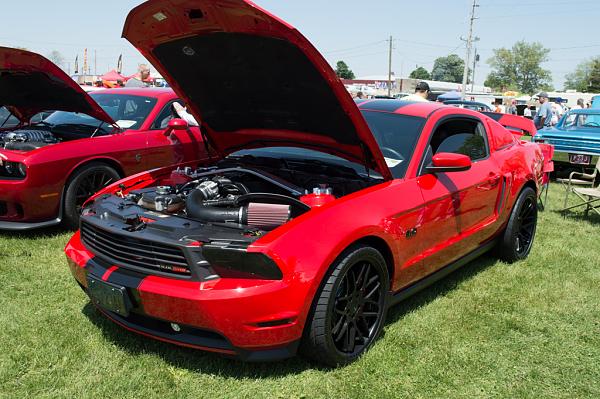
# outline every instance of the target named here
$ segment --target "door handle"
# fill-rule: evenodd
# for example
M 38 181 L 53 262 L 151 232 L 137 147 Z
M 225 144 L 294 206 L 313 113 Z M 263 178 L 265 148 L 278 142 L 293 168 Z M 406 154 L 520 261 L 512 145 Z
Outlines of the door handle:
M 488 179 L 488 181 L 489 185 L 493 187 L 497 186 L 501 178 L 501 176 L 496 174 L 491 173 Z

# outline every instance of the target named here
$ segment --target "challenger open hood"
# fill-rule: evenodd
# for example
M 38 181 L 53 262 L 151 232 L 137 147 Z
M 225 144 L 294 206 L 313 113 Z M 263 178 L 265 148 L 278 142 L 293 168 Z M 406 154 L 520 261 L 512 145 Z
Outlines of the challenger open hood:
M 389 179 L 391 175 L 377 144 L 358 108 L 328 63 L 301 33 L 291 26 L 246 0 L 150 0 L 132 10 L 126 21 L 123 34 L 160 72 L 187 103 L 196 117 L 202 122 L 205 134 L 211 145 L 221 156 L 245 148 L 268 146 L 301 146 L 327 152 L 366 165 Z
M 0 107 L 5 106 L 17 117 L 23 122 L 27 122 L 34 115 L 40 112 L 59 110 L 84 113 L 107 123 L 114 124 L 113 120 L 79 85 L 57 66 L 39 54 L 12 48 L 0 47 Z

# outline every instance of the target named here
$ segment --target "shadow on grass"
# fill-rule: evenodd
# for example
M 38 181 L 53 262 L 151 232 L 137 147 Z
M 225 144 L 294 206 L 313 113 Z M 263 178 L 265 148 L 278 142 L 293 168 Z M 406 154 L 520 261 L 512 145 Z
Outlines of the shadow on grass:
M 71 233 L 75 233 L 59 225 L 56 226 L 53 226 L 44 228 L 24 231 L 12 231 L 0 230 L 0 239 L 41 239 L 48 238 L 60 234 Z
M 166 362 L 174 366 L 198 373 L 213 374 L 225 377 L 246 378 L 252 378 L 257 379 L 282 377 L 293 374 L 297 374 L 307 370 L 331 371 L 332 369 L 310 362 L 299 356 L 284 361 L 273 363 L 245 363 L 238 360 L 203 351 L 181 347 L 147 338 L 128 331 L 115 324 L 100 313 L 89 301 L 82 310 L 83 314 L 96 326 L 101 330 L 106 339 L 129 354 L 136 355 L 151 353 L 158 355 Z M 398 322 L 403 316 L 419 309 L 438 297 L 450 292 L 463 282 L 471 278 L 496 263 L 496 259 L 485 256 L 468 264 L 441 280 L 390 309 L 387 316 L 386 325 Z
M 567 211 L 556 210 L 555 212 L 563 217 L 567 219 L 584 222 L 591 224 L 595 226 L 600 225 L 600 215 L 596 214 L 593 210 L 590 210 L 588 216 L 585 216 L 583 209 L 586 207 L 580 206 L 581 211 L 575 211 L 571 210 Z M 600 204 L 597 205 L 600 207 Z

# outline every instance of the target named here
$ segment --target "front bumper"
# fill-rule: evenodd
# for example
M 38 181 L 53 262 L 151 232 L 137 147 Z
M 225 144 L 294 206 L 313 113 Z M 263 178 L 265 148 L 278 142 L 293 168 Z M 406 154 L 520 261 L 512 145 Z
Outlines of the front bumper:
M 561 151 L 555 149 L 553 160 L 554 162 L 564 164 L 568 164 L 575 167 L 594 167 L 598 161 L 600 155 L 592 153 L 579 151 Z M 591 159 L 590 164 L 586 165 L 576 164 L 572 164 L 569 159 L 569 154 L 575 154 L 590 155 Z
M 22 231 L 47 227 L 59 224 L 62 218 L 59 205 L 62 201 L 62 191 L 58 190 L 49 194 L 43 189 L 30 186 L 30 182 L 27 180 L 0 180 L 0 230 L 7 230 Z
M 126 317 L 102 308 L 98 309 L 114 322 L 131 331 L 166 342 L 237 357 L 249 361 L 276 360 L 294 356 L 302 334 L 303 321 L 300 315 L 303 301 L 299 301 L 298 288 L 282 280 L 272 281 L 260 280 L 222 279 L 200 282 L 147 275 L 107 263 L 96 257 L 83 246 L 78 232 L 72 238 L 65 250 L 71 273 L 87 294 L 88 276 L 125 288 L 132 303 L 132 309 Z

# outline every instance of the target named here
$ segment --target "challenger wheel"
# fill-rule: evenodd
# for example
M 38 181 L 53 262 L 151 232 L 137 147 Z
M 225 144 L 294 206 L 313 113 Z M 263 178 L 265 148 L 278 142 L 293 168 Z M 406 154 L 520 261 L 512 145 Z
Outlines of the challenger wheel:
M 70 179 L 66 189 L 64 207 L 64 215 L 63 222 L 65 227 L 76 230 L 79 226 L 79 218 L 84 202 L 96 192 L 120 179 L 119 173 L 108 165 L 101 163 L 95 162 L 84 166 L 73 175 Z
M 526 258 L 530 252 L 534 241 L 536 231 L 538 211 L 536 194 L 532 188 L 526 186 L 520 194 L 514 206 L 506 228 L 496 249 L 496 252 L 499 258 L 510 263 Z
M 301 348 L 302 354 L 322 363 L 332 366 L 346 364 L 356 359 L 371 346 L 382 330 L 386 312 L 386 302 L 389 286 L 389 278 L 384 258 L 378 251 L 370 247 L 358 247 L 348 251 L 334 264 L 313 304 L 312 317 L 308 320 Z

